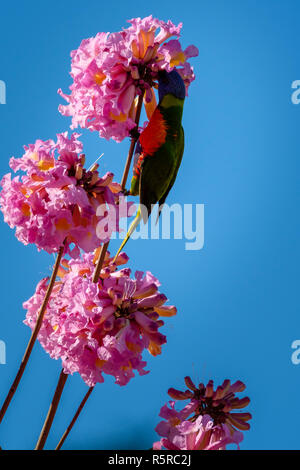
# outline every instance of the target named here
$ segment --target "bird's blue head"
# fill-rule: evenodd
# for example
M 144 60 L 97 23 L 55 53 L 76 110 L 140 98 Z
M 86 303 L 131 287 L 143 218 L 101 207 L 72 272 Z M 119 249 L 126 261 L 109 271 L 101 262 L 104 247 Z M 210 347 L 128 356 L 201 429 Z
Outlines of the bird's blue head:
M 164 70 L 159 72 L 158 77 L 158 87 L 159 101 L 161 101 L 164 96 L 168 94 L 172 94 L 179 99 L 185 99 L 186 94 L 185 85 L 183 80 L 177 71 L 175 69 L 169 73 Z

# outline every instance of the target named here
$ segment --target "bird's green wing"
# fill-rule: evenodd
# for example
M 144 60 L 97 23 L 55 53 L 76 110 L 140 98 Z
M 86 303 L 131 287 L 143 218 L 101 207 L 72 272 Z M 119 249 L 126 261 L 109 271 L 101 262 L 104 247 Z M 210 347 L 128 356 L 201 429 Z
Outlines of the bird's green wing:
M 178 149 L 176 153 L 175 163 L 171 180 L 168 187 L 163 195 L 159 200 L 159 208 L 158 217 L 159 217 L 166 199 L 170 191 L 173 186 L 176 179 L 179 168 L 183 157 L 184 149 L 184 131 L 182 125 L 181 128 L 180 135 L 178 143 Z
M 151 156 L 146 156 L 141 166 L 140 185 L 139 191 L 140 197 L 140 204 L 146 208 L 146 212 L 142 210 L 142 215 L 144 223 L 146 223 L 150 214 L 152 209 L 152 205 L 155 205 L 163 196 L 169 187 L 174 173 L 174 151 L 169 145 L 165 144 Z

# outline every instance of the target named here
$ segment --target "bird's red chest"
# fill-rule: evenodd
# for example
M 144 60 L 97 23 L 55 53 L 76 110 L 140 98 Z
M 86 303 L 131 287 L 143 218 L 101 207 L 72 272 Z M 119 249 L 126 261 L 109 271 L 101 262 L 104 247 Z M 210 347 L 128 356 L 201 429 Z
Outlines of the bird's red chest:
M 157 107 L 150 120 L 148 125 L 141 134 L 139 138 L 142 149 L 144 155 L 152 155 L 165 143 L 167 134 L 167 125 L 161 112 Z

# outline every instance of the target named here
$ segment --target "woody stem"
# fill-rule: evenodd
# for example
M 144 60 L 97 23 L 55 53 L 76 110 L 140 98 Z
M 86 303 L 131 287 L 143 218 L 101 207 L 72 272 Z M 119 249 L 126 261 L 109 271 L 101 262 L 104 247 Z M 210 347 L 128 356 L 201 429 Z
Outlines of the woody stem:
M 59 249 L 56 260 L 49 283 L 35 326 L 33 330 L 24 355 L 20 365 L 19 369 L 15 378 L 12 384 L 4 402 L 0 411 L 0 424 L 4 417 L 6 412 L 13 397 L 17 389 L 21 379 L 26 367 L 41 327 L 46 310 L 55 282 L 60 263 L 64 252 L 65 240 L 63 244 Z
M 84 397 L 71 422 L 67 429 L 63 435 L 56 449 L 59 451 L 69 434 L 77 420 L 87 401 L 94 387 L 90 387 L 90 388 Z M 125 189 L 129 171 L 134 151 L 135 146 L 138 139 L 138 133 L 131 138 L 131 141 L 126 162 L 123 173 L 121 184 L 122 190 Z M 109 244 L 107 241 L 102 247 L 96 266 L 93 276 L 93 282 L 96 283 L 98 282 L 100 274 Z M 136 128 L 137 129 L 139 124 L 143 101 L 144 92 L 139 97 L 137 107 L 135 120 Z
M 131 142 L 126 162 L 123 173 L 121 184 L 122 190 L 125 189 L 129 171 L 134 151 L 135 146 L 138 139 L 138 135 L 131 138 Z M 102 247 L 96 266 L 93 277 L 93 283 L 97 283 L 99 278 L 102 267 L 109 244 L 107 241 Z M 135 121 L 136 127 L 138 129 L 143 101 L 144 92 L 139 97 L 137 107 Z
M 48 413 L 41 432 L 38 441 L 36 445 L 35 450 L 43 450 L 45 444 L 47 439 L 54 419 L 60 399 L 67 379 L 68 375 L 63 372 L 63 369 L 60 374 L 59 380 L 56 389 L 51 403 L 49 409 Z
M 95 387 L 90 387 L 88 391 L 85 395 L 73 418 L 68 427 L 64 433 L 57 446 L 54 450 L 60 450 L 69 434 L 71 431 L 86 403 L 94 388 Z
M 121 184 L 123 190 L 125 189 L 129 171 L 135 146 L 136 143 L 138 139 L 138 135 L 135 135 L 135 136 L 131 138 L 131 142 L 128 154 L 126 163 L 124 169 Z M 138 101 L 136 115 L 135 119 L 136 127 L 138 127 L 140 118 L 143 101 L 143 94 L 141 94 Z

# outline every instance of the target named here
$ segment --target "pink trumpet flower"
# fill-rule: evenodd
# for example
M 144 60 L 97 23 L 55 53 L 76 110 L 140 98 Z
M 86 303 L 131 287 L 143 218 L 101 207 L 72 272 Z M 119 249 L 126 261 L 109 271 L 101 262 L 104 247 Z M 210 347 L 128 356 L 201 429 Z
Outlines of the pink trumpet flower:
M 145 369 L 146 363 L 142 358 L 143 349 L 147 349 L 154 357 L 161 353 L 161 347 L 166 341 L 166 337 L 158 330 L 165 323 L 159 318 L 176 315 L 176 307 L 165 305 L 167 298 L 158 291 L 159 281 L 149 272 L 136 272 L 133 279 L 129 268 L 117 269 L 119 265 L 125 264 L 129 258 L 122 252 L 115 262 L 107 255 L 97 285 L 93 282 L 92 278 L 99 251 L 95 256 L 88 254 L 77 260 L 63 261 L 59 274 L 60 280 L 55 284 L 38 338 L 44 349 L 55 359 L 61 359 L 64 371 L 70 375 L 77 371 L 89 386 L 104 381 L 103 374 L 113 375 L 117 384 L 125 386 L 134 375 L 135 370 L 141 375 L 148 373 Z M 35 325 L 39 309 L 47 288 L 48 279 L 44 279 L 38 284 L 35 294 L 23 305 L 27 311 L 25 323 L 33 329 Z
M 251 418 L 251 414 L 247 412 L 241 413 L 232 413 L 232 411 L 246 407 L 251 400 L 247 397 L 239 398 L 234 394 L 244 391 L 245 386 L 242 382 L 238 381 L 233 384 L 227 379 L 214 390 L 213 381 L 209 381 L 206 387 L 202 382 L 197 389 L 189 376 L 185 380 L 188 390 L 182 392 L 172 388 L 167 392 L 174 400 L 189 400 L 188 404 L 178 412 L 175 408 L 175 401 L 171 401 L 162 407 L 159 415 L 166 420 L 157 424 L 156 431 L 163 438 L 154 444 L 153 449 L 184 450 L 225 450 L 227 445 L 236 444 L 239 449 L 239 444 L 243 439 L 242 431 L 248 430 L 250 426 L 248 422 Z
M 137 102 L 136 97 L 144 93 L 144 104 L 149 118 L 156 105 L 156 100 L 153 88 L 157 86 L 158 72 L 162 70 L 172 71 L 176 66 L 177 71 L 181 74 L 187 89 L 195 78 L 193 70 L 187 59 L 198 55 L 198 49 L 194 46 L 190 46 L 183 50 L 178 39 L 182 25 L 175 26 L 171 21 L 164 22 L 149 16 L 143 19 L 139 18 L 129 20 L 131 27 L 115 33 L 99 33 L 94 37 L 83 40 L 79 48 L 71 53 L 71 74 L 73 82 L 70 88 L 72 94 L 66 95 L 61 90 L 57 91 L 69 104 L 65 106 L 61 105 L 59 109 L 64 116 L 72 116 L 72 128 L 80 127 L 98 131 L 101 136 L 107 139 L 111 138 L 118 142 L 123 140 L 135 126 L 135 118 Z M 177 38 L 166 42 L 172 36 Z
M 11 228 L 16 228 L 16 237 L 24 244 L 34 243 L 39 250 L 43 249 L 49 253 L 57 252 L 65 240 L 66 252 L 74 257 L 78 256 L 80 248 L 86 251 L 92 251 L 102 243 L 108 241 L 108 237 L 99 240 L 99 233 L 96 233 L 97 224 L 108 216 L 105 212 L 102 217 L 95 214 L 100 205 L 117 208 L 117 204 L 121 189 L 120 185 L 113 182 L 113 173 L 107 173 L 101 177 L 98 173 L 98 164 L 88 170 L 84 168 L 85 157 L 82 153 L 82 143 L 78 140 L 79 134 L 74 134 L 69 138 L 67 133 L 57 134 L 57 143 L 52 140 L 44 141 L 39 140 L 25 148 L 25 154 L 20 158 L 11 158 L 10 163 L 11 168 L 15 171 L 22 170 L 25 174 L 12 178 L 10 173 L 4 176 L 1 182 L 2 190 L 0 194 L 0 207 L 4 215 L 4 219 Z M 118 231 L 118 222 L 116 214 L 116 226 L 112 228 Z

